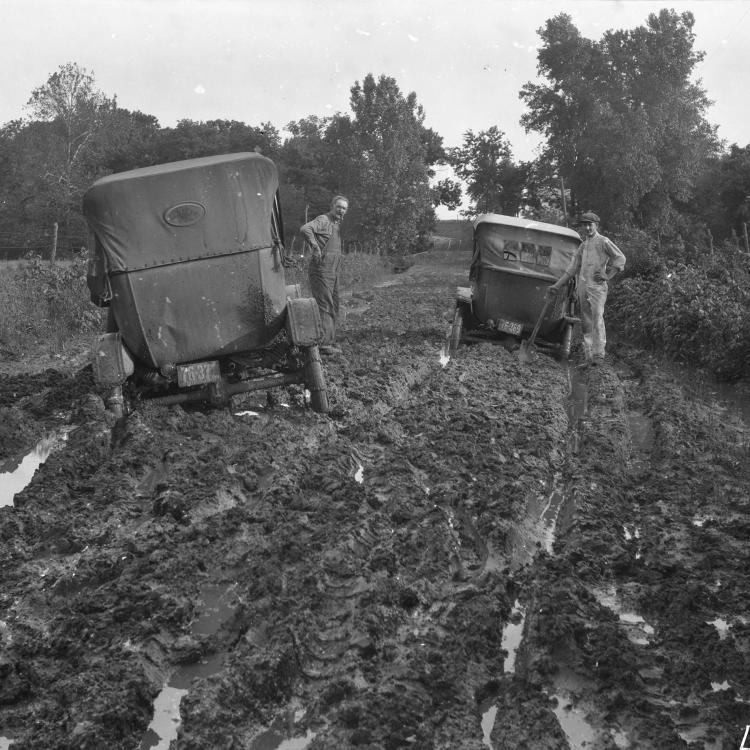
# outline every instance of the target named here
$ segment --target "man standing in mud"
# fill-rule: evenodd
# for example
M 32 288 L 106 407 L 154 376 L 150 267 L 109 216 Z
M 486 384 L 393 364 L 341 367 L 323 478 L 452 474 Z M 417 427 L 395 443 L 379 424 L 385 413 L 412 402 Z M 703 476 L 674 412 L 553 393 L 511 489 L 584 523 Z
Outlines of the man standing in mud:
M 301 233 L 313 253 L 309 268 L 309 280 L 311 292 L 317 303 L 321 314 L 324 332 L 323 342 L 319 349 L 322 354 L 333 354 L 341 351 L 335 344 L 336 324 L 339 312 L 339 280 L 342 247 L 340 232 L 340 225 L 348 209 L 348 199 L 340 194 L 333 198 L 330 211 L 317 217 L 301 227 Z
M 612 241 L 598 233 L 599 218 L 595 213 L 585 212 L 580 216 L 579 224 L 583 229 L 583 240 L 561 278 L 547 290 L 549 297 L 554 299 L 569 279 L 575 277 L 577 294 L 581 313 L 584 353 L 585 357 L 584 366 L 596 365 L 604 361 L 606 342 L 606 334 L 603 315 L 608 292 L 608 281 L 624 268 L 626 260 L 624 255 Z

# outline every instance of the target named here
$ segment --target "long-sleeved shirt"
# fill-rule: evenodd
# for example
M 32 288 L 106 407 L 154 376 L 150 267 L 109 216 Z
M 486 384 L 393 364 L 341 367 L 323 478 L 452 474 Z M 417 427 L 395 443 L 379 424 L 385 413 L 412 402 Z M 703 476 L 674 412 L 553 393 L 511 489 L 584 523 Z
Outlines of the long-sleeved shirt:
M 616 245 L 606 237 L 597 233 L 592 237 L 586 239 L 582 242 L 565 271 L 565 277 L 579 277 L 588 282 L 599 283 L 594 280 L 594 275 L 598 270 L 605 278 L 610 267 L 621 271 L 625 266 L 626 260 L 624 255 Z
M 333 216 L 329 213 L 318 216 L 301 227 L 300 232 L 309 245 L 314 249 L 320 249 L 325 256 L 341 254 L 340 222 L 334 220 Z

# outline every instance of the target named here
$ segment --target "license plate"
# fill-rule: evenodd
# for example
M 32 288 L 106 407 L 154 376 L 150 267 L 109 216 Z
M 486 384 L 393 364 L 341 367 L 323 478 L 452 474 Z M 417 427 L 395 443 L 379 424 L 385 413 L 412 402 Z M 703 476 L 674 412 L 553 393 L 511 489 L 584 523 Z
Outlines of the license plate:
M 221 381 L 221 375 L 218 361 L 209 361 L 198 363 L 177 366 L 178 387 L 187 387 Z
M 522 331 L 522 324 L 520 323 L 513 322 L 500 319 L 498 322 L 498 330 L 508 333 L 513 335 L 520 336 Z

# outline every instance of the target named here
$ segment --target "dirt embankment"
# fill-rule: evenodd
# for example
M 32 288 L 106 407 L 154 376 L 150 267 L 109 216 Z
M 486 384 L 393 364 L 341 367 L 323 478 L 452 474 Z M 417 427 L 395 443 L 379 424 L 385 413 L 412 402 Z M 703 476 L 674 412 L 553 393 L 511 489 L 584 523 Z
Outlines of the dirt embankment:
M 729 414 L 692 400 L 656 366 L 622 347 L 610 363 L 583 376 L 541 355 L 525 366 L 514 352 L 488 344 L 464 347 L 445 367 L 440 357 L 453 288 L 466 278 L 467 255 L 430 254 L 390 283 L 350 295 L 339 356 L 325 361 L 333 412 L 324 417 L 285 401 L 273 408 L 249 398 L 224 411 L 141 405 L 125 422 L 113 424 L 102 411 L 85 372 L 54 369 L 0 379 L 0 457 L 9 469 L 45 432 L 66 429 L 67 436 L 10 506 L 0 509 L 0 743 L 15 750 L 173 747 L 183 749 L 343 748 L 512 749 L 738 748 L 750 716 L 748 436 Z

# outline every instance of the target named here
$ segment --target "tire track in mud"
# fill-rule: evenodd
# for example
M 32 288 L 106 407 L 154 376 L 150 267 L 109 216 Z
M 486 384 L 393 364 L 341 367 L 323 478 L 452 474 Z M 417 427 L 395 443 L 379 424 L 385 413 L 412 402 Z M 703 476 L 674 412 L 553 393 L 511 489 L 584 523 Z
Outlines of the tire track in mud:
M 657 372 L 620 363 L 619 376 L 609 368 L 594 369 L 588 377 L 589 412 L 583 422 L 580 443 L 566 470 L 566 491 L 576 507 L 570 525 L 560 530 L 553 559 L 537 564 L 530 593 L 521 671 L 558 700 L 556 711 L 572 748 L 679 748 L 693 742 L 704 748 L 734 746 L 740 741 L 748 712 L 748 657 L 745 620 L 740 602 L 747 589 L 747 548 L 718 533 L 711 544 L 700 538 L 703 518 L 733 509 L 737 520 L 746 523 L 748 475 L 746 457 L 746 429 L 724 424 L 709 407 L 689 400 Z M 715 456 L 716 445 L 727 446 L 723 456 Z M 718 593 L 723 585 L 732 590 L 725 599 Z
M 439 357 L 454 280 L 465 275 L 468 256 L 450 266 L 410 270 L 394 284 L 361 292 L 342 332 L 342 356 L 326 360 L 332 415 L 237 400 L 232 411 L 144 406 L 114 430 L 93 403 L 78 406 L 70 384 L 47 377 L 24 393 L 26 413 L 70 412 L 76 426 L 62 450 L 49 458 L 13 509 L 0 512 L 0 563 L 6 576 L 0 599 L 0 736 L 14 737 L 14 747 L 129 748 L 146 743 L 153 710 L 168 686 L 178 699 L 181 727 L 172 726 L 178 748 L 232 747 L 259 750 L 293 739 L 299 748 L 568 748 L 682 748 L 687 740 L 739 743 L 748 694 L 748 629 L 740 602 L 747 601 L 747 443 L 731 425 L 677 395 L 656 369 L 636 365 L 594 370 L 585 381 L 587 410 L 575 415 L 565 400 L 571 385 L 564 368 L 541 355 L 527 367 L 501 346 L 467 346 L 443 368 Z M 8 407 L 7 446 L 31 424 Z M 279 402 L 292 404 L 302 396 L 292 388 Z M 580 419 L 580 430 L 569 430 L 570 415 Z

